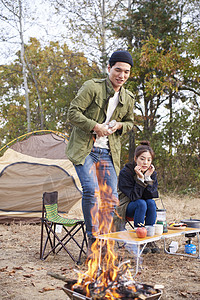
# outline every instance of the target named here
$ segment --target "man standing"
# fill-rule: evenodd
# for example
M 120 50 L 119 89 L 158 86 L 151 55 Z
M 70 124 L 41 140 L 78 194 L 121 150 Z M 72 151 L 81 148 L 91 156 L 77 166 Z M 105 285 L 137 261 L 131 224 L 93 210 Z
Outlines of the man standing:
M 68 112 L 68 119 L 74 126 L 67 147 L 67 156 L 73 163 L 81 183 L 83 192 L 82 197 L 82 206 L 88 239 L 88 248 L 90 249 L 92 244 L 95 240 L 95 236 L 100 232 L 105 233 L 109 231 L 111 226 L 113 213 L 115 208 L 118 203 L 117 182 L 117 177 L 120 171 L 121 135 L 125 133 L 133 127 L 133 113 L 134 99 L 133 94 L 124 88 L 123 85 L 130 76 L 130 70 L 133 65 L 133 61 L 129 52 L 125 51 L 116 51 L 110 56 L 108 67 L 108 77 L 104 79 L 93 79 L 86 81 L 78 92 L 77 96 L 71 102 Z M 104 222 L 103 228 L 100 226 Z

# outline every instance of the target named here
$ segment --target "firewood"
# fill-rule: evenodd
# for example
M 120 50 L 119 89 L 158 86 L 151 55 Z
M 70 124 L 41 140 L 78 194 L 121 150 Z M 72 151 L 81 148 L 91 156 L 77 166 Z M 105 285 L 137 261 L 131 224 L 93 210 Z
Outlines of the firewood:
M 155 289 L 164 289 L 164 285 L 158 284 L 156 284 L 152 287 Z
M 68 278 L 62 275 L 54 273 L 50 271 L 48 271 L 47 274 L 48 275 L 57 279 L 61 280 L 65 282 L 69 282 L 68 283 L 71 281 L 72 282 L 73 281 L 73 284 L 77 282 L 77 280 L 72 279 L 74 280 Z
M 139 294 L 138 297 L 139 299 L 144 300 L 147 298 L 144 294 Z

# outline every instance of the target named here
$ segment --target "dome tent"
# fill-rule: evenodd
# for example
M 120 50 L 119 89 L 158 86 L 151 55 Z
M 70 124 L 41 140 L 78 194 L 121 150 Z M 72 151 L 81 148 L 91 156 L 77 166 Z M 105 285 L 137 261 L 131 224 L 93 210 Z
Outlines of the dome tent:
M 41 217 L 42 203 L 42 196 L 44 192 L 58 191 L 59 203 L 59 211 L 66 213 L 81 199 L 81 193 L 79 189 L 80 185 L 74 166 L 67 158 L 65 152 L 68 140 L 68 136 L 58 132 L 48 131 L 37 131 L 26 134 L 14 140 L 0 149 L 2 151 L 8 148 L 0 159 L 0 222 L 6 222 L 22 220 L 36 221 Z

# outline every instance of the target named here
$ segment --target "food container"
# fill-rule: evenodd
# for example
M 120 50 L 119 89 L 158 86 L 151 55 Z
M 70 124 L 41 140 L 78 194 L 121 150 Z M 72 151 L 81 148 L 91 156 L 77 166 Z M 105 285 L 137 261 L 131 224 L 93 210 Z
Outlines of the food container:
M 163 231 L 163 224 L 156 224 L 154 225 L 155 231 L 155 235 L 162 235 Z
M 187 227 L 196 228 L 200 228 L 200 220 L 198 219 L 193 219 L 192 218 L 183 220 L 180 221 L 187 225 Z
M 156 225 L 157 224 L 162 224 L 163 226 L 163 233 L 164 233 L 168 232 L 167 225 L 167 221 L 157 221 Z
M 166 221 L 166 209 L 158 209 L 156 210 L 157 216 L 157 221 Z
M 178 249 L 178 242 L 174 241 L 172 241 L 169 246 L 169 252 L 172 253 L 176 253 Z
M 156 227 L 152 226 L 148 225 L 150 226 L 145 226 L 145 227 L 147 230 L 147 236 L 154 236 L 155 234 L 155 228 Z

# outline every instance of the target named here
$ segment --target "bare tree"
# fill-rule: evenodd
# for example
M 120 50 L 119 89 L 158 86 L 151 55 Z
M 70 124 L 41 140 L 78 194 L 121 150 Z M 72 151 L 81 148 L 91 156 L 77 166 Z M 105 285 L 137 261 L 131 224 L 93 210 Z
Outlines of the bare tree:
M 99 60 L 103 75 L 106 73 L 107 60 L 112 51 L 122 48 L 125 45 L 118 39 L 116 40 L 110 29 L 112 27 L 113 21 L 124 15 L 127 8 L 127 1 L 114 0 L 110 1 L 100 0 L 87 0 L 89 1 L 79 0 L 75 1 L 71 0 L 49 0 L 57 9 L 59 14 L 66 26 L 67 31 L 66 36 L 71 38 L 71 40 L 76 49 L 84 51 L 89 60 L 95 61 Z
M 28 89 L 27 76 L 27 72 L 25 60 L 24 42 L 23 32 L 22 19 L 23 18 L 22 13 L 22 1 L 20 0 L 18 0 L 19 8 L 18 21 L 19 19 L 19 30 L 21 45 L 21 55 L 22 69 L 24 85 L 25 95 L 26 106 L 27 116 L 27 131 L 30 132 L 31 128 L 30 109 L 29 104 Z
M 45 129 L 44 128 L 44 115 L 42 103 L 41 97 L 39 89 L 37 80 L 31 63 L 28 60 L 27 56 L 25 54 L 26 64 L 31 73 L 35 86 L 37 94 L 38 100 L 39 109 L 40 113 L 40 122 L 41 130 Z
M 10 0 L 1 0 L 1 11 L 0 16 L 1 20 L 9 26 L 5 27 L 7 30 L 12 29 L 9 34 L 8 37 L 6 37 L 2 35 L 0 39 L 12 39 L 16 38 L 18 33 L 20 40 L 21 49 L 20 50 L 22 67 L 23 81 L 24 88 L 25 94 L 25 98 L 27 117 L 27 131 L 29 132 L 31 129 L 30 107 L 29 106 L 28 88 L 27 77 L 27 72 L 25 60 L 24 38 L 23 23 L 23 2 L 22 0 L 18 0 L 17 2 Z

